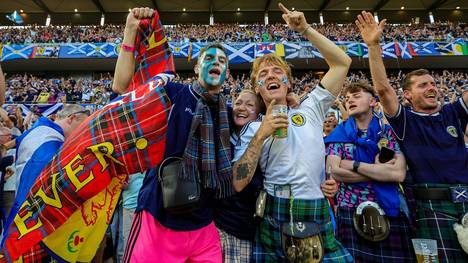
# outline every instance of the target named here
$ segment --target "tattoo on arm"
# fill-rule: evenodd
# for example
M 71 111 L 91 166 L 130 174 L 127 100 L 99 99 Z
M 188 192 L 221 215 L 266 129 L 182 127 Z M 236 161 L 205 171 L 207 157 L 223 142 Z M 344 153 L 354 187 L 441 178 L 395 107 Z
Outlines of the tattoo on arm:
M 238 185 L 238 187 L 242 189 L 249 184 L 255 172 L 257 165 L 261 152 L 263 145 L 263 140 L 256 133 L 250 142 L 246 150 L 240 159 L 234 164 L 233 171 L 234 179 L 234 183 Z
M 237 173 L 236 178 L 237 180 L 241 180 L 247 178 L 248 173 L 249 175 L 249 171 L 248 164 L 246 163 L 241 163 L 237 168 Z

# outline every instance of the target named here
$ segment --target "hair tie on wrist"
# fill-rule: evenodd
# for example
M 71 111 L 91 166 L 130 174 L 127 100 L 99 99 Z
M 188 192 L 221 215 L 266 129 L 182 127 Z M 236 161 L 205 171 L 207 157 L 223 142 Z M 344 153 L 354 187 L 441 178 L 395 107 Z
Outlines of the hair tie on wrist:
M 301 32 L 299 33 L 302 35 L 310 28 L 311 28 L 310 24 L 308 24 L 308 26 Z

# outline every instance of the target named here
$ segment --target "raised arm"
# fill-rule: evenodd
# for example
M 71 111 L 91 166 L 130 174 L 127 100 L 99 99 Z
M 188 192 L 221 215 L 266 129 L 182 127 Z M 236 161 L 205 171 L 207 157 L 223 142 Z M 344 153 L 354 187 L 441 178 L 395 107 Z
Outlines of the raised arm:
M 242 191 L 250 182 L 255 172 L 262 150 L 265 139 L 272 135 L 275 129 L 282 128 L 287 128 L 288 122 L 287 116 L 273 116 L 271 112 L 276 100 L 272 100 L 260 127 L 250 141 L 248 147 L 239 159 L 235 163 L 233 167 L 233 183 L 234 189 L 238 192 Z
M 394 89 L 389 83 L 382 57 L 381 48 L 379 44 L 382 32 L 385 26 L 386 19 L 383 19 L 378 25 L 371 13 L 363 11 L 361 15 L 358 15 L 358 18 L 355 22 L 360 31 L 362 37 L 368 48 L 370 70 L 373 84 L 376 90 L 385 113 L 391 116 L 395 116 L 397 114 L 399 107 L 398 97 Z
M 115 69 L 114 78 L 112 86 L 113 91 L 117 93 L 122 94 L 126 92 L 129 86 L 131 80 L 134 74 L 135 68 L 135 59 L 134 52 L 122 46 L 135 47 L 135 41 L 140 20 L 141 19 L 148 18 L 152 16 L 155 10 L 148 8 L 135 8 L 128 14 L 124 31 L 124 37 L 116 65 Z
M 318 50 L 323 56 L 330 68 L 321 81 L 322 86 L 335 96 L 339 94 L 352 61 L 350 57 L 346 55 L 344 51 L 337 46 L 331 41 L 310 26 L 307 22 L 303 13 L 301 12 L 288 10 L 285 6 L 280 3 L 279 8 L 283 13 L 282 17 L 288 25 L 290 29 L 294 30 L 304 35 Z

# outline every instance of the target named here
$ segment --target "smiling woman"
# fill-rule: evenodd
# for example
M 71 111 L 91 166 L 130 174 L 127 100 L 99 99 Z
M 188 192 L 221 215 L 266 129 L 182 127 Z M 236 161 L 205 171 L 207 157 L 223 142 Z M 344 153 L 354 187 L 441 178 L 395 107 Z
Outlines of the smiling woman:
M 240 132 L 240 129 L 249 122 L 257 119 L 260 109 L 259 102 L 257 96 L 253 90 L 248 89 L 244 89 L 235 100 L 233 106 L 233 117 L 235 126 L 235 130 L 237 134 Z

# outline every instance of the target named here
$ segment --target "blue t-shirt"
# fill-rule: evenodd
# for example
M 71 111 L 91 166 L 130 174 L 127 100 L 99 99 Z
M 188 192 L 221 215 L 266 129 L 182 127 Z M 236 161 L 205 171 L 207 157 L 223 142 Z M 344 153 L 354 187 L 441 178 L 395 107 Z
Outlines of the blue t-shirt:
M 468 184 L 468 153 L 465 147 L 464 134 L 468 120 L 468 107 L 461 98 L 459 100 L 451 104 L 444 105 L 439 112 L 432 114 L 426 114 L 415 112 L 400 105 L 399 110 L 396 116 L 392 117 L 387 116 L 388 120 L 400 142 L 401 149 L 405 155 L 414 183 Z
M 123 191 L 122 192 L 122 199 L 123 207 L 127 209 L 134 209 L 137 207 L 138 195 L 144 180 L 145 174 L 143 173 L 136 173 L 129 176 L 128 188 Z
M 158 220 L 162 225 L 168 228 L 179 231 L 191 231 L 199 229 L 211 223 L 213 214 L 213 202 L 212 194 L 206 190 L 202 190 L 200 206 L 190 214 L 178 215 L 167 213 L 163 207 L 163 202 L 161 186 L 157 178 L 157 174 L 158 166 L 147 171 L 143 184 L 138 197 L 138 205 L 136 211 L 144 210 L 150 212 L 154 218 Z M 184 152 L 190 130 L 192 119 L 197 105 L 198 97 L 193 91 L 190 85 L 169 82 L 164 88 L 172 104 L 172 108 L 170 112 L 169 116 L 166 140 L 165 158 L 175 156 L 182 157 Z

